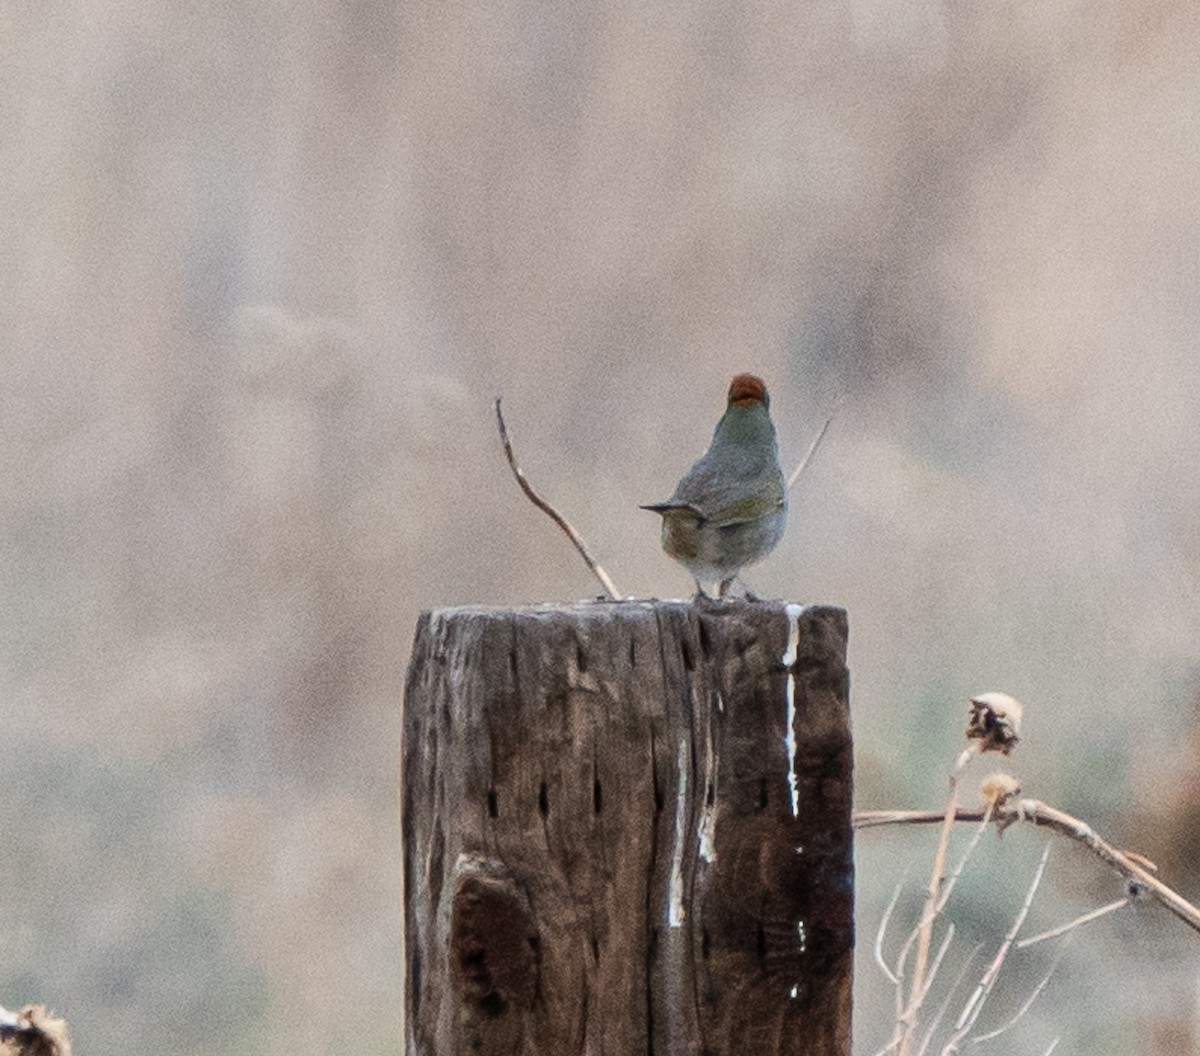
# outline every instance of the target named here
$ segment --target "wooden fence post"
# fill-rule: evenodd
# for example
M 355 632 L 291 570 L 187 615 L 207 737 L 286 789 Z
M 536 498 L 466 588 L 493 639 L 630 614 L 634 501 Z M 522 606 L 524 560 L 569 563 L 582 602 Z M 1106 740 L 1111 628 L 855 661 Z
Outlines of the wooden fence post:
M 406 1050 L 409 1056 L 644 1054 L 659 1056 L 849 1056 L 853 929 L 851 774 L 845 612 L 835 608 L 701 600 L 600 602 L 506 609 L 458 608 L 424 613 L 418 625 L 405 696 L 402 797 L 406 906 Z

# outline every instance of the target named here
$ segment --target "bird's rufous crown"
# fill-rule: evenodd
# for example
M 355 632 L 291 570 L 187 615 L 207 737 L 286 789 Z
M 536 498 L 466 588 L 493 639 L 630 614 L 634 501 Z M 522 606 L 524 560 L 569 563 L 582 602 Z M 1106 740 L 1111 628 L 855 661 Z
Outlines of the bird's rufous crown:
M 756 403 L 765 403 L 767 396 L 765 384 L 761 378 L 749 373 L 742 373 L 734 377 L 731 381 L 729 391 L 729 399 L 732 404 L 739 407 L 749 407 Z

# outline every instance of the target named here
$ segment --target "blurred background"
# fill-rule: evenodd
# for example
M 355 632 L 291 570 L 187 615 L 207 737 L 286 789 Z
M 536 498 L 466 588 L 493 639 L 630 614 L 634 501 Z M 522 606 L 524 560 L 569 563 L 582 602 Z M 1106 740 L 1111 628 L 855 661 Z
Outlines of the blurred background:
M 831 412 L 834 425 L 794 493 L 788 537 L 748 578 L 759 593 L 849 609 L 859 806 L 941 806 L 972 693 L 1001 688 L 1026 702 L 1025 739 L 1009 764 L 1025 788 L 1157 860 L 1167 881 L 1200 898 L 1200 118 L 1200 7 L 1186 0 L 966 4 L 924 0 L 534 3 L 52 1 L 8 4 L 0 15 L 0 707 L 6 751 L 0 800 L 0 1002 L 45 1001 L 68 1017 L 81 1053 L 399 1053 L 402 962 L 397 776 L 402 682 L 418 611 L 442 605 L 575 600 L 598 589 L 566 542 L 514 487 L 496 439 L 490 401 L 501 393 L 520 459 L 536 485 L 571 518 L 626 594 L 685 597 L 691 581 L 658 551 L 658 519 L 635 506 L 664 497 L 709 439 L 733 372 L 762 373 L 789 468 Z M 1184 1054 L 1198 1051 L 1197 936 L 1149 906 L 1081 930 L 1033 1011 L 993 1051 Z M 890 1032 L 892 993 L 868 954 L 884 904 L 907 874 L 897 919 L 912 919 L 935 841 L 933 830 L 861 836 L 856 1049 L 875 1052 Z M 955 909 L 962 959 L 980 940 L 982 969 L 1020 902 L 1044 837 L 1016 829 L 986 840 Z M 1116 877 L 1060 840 L 1027 928 L 1044 929 L 1122 894 Z M 1049 942 L 1015 958 L 984 1022 L 996 1027 L 1032 989 L 1053 952 Z

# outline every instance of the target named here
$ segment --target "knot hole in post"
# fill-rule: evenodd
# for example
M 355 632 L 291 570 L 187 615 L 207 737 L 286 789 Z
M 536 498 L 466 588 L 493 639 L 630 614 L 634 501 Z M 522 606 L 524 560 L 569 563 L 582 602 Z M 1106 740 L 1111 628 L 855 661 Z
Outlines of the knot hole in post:
M 538 939 L 526 899 L 510 879 L 473 871 L 459 877 L 451 908 L 451 964 L 460 1001 L 491 1018 L 501 1016 L 511 1008 L 528 1009 L 532 1004 L 536 990 Z M 488 873 L 496 873 L 497 867 L 491 862 Z

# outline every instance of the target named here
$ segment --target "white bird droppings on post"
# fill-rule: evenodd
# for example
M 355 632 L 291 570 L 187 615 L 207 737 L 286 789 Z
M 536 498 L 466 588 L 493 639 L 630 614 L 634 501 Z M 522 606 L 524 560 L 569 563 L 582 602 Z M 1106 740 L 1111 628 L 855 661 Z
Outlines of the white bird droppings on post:
M 674 929 L 682 925 L 685 914 L 683 903 L 683 862 L 684 832 L 686 817 L 688 782 L 688 743 L 686 737 L 681 737 L 679 743 L 677 766 L 678 775 L 674 839 L 669 882 L 668 915 L 668 925 Z
M 710 864 L 715 860 L 714 843 L 714 822 L 716 783 L 717 777 L 713 744 L 712 725 L 710 721 L 707 729 L 705 755 L 705 775 L 706 787 L 705 802 L 698 830 L 698 853 L 702 860 Z
M 795 680 L 792 668 L 797 658 L 799 635 L 799 619 L 806 606 L 790 603 L 785 606 L 785 611 L 789 621 L 789 637 L 782 663 L 787 670 L 786 695 L 787 709 L 785 743 L 788 755 L 788 775 L 791 799 L 791 812 L 793 817 L 797 816 L 799 807 L 799 794 L 795 770 L 796 750 L 795 723 Z

